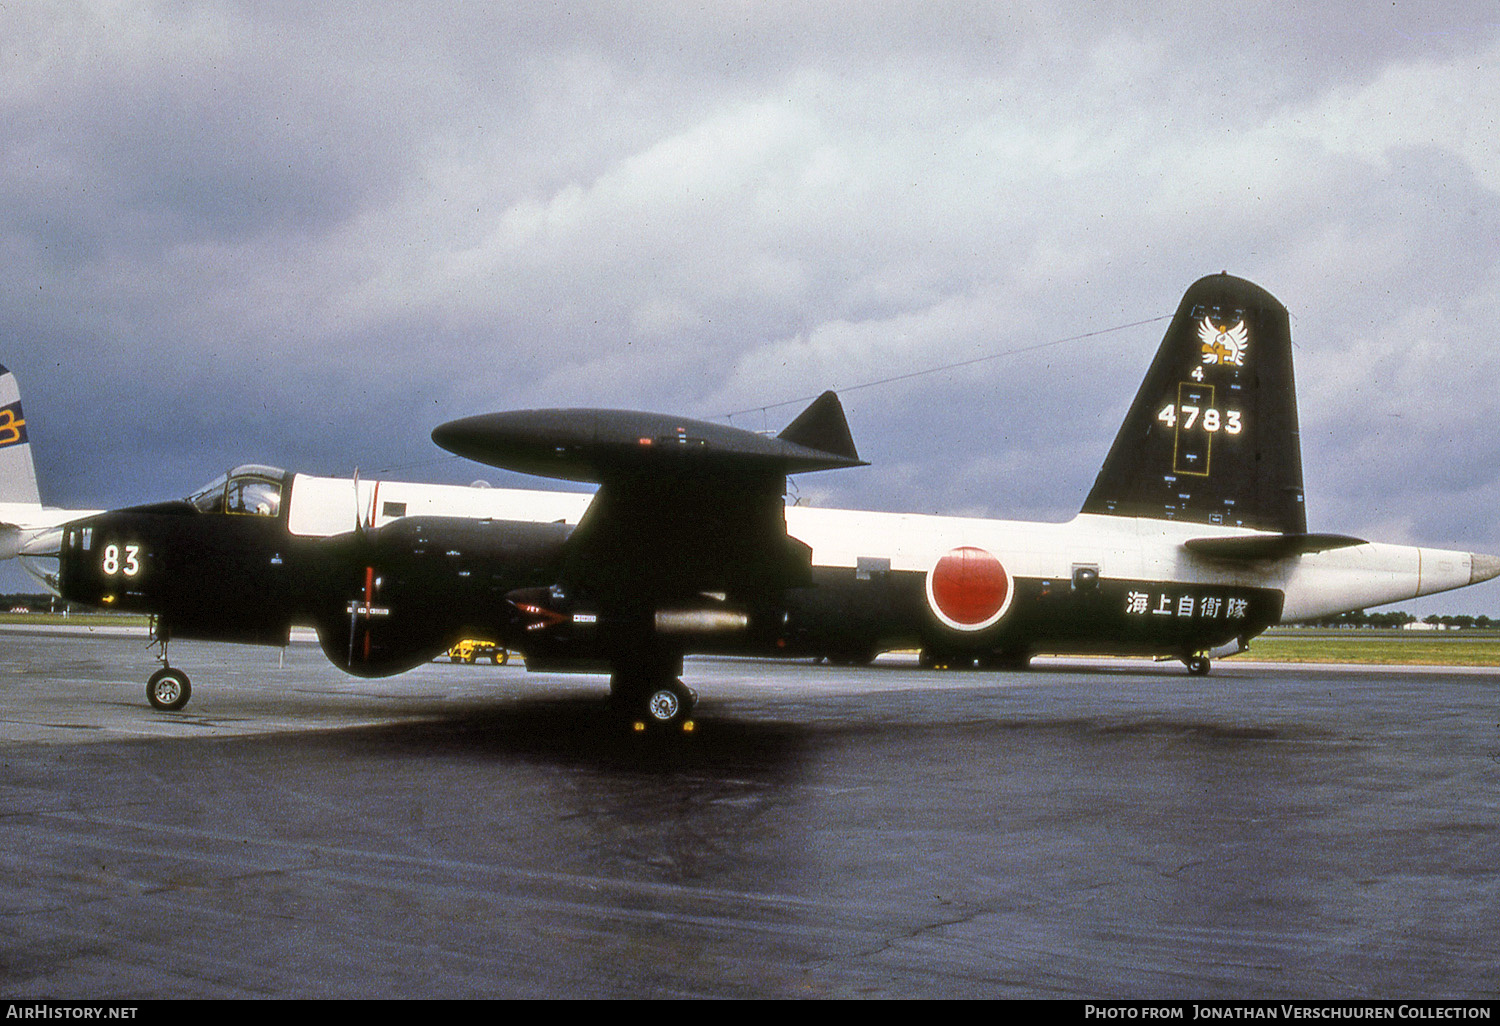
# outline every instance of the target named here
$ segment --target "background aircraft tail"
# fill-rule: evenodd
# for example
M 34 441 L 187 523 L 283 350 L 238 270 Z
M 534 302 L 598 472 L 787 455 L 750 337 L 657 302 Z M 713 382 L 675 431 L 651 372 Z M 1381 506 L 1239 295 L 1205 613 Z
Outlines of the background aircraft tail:
M 1244 279 L 1222 274 L 1203 278 L 1188 288 L 1081 512 L 1234 526 L 1301 535 L 1307 530 L 1288 312 L 1266 291 Z
M 25 420 L 21 407 L 19 388 L 14 375 L 4 367 L 0 365 L 0 503 L 40 505 L 40 498 Z

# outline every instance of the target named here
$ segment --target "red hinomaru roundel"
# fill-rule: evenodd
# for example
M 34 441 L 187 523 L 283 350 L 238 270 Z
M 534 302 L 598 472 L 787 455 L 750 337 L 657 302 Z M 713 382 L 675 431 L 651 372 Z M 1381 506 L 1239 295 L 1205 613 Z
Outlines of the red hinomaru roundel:
M 978 631 L 997 623 L 1008 609 L 1014 596 L 1012 579 L 997 557 L 985 549 L 965 546 L 953 549 L 941 558 L 926 577 L 926 591 L 929 605 L 939 620 L 948 626 L 962 631 Z

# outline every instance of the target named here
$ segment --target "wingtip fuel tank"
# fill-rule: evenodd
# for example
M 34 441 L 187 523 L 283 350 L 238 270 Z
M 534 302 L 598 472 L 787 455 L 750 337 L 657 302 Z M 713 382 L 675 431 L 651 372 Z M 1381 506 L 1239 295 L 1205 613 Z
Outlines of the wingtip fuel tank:
M 623 473 L 694 470 L 783 475 L 866 465 L 856 453 L 841 409 L 832 393 L 825 393 L 780 436 L 771 437 L 726 425 L 647 412 L 606 409 L 540 409 L 484 414 L 443 423 L 431 433 L 434 442 L 447 450 L 482 463 L 537 476 L 598 483 Z

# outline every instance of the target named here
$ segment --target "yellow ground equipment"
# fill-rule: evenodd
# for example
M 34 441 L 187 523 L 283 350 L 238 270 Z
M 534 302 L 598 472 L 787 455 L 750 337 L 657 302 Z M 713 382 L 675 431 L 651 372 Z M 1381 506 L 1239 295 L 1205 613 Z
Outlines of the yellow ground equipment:
M 464 639 L 449 649 L 447 654 L 450 661 L 471 664 L 482 658 L 488 658 L 496 665 L 505 665 L 509 660 L 508 650 L 490 641 L 475 639 Z

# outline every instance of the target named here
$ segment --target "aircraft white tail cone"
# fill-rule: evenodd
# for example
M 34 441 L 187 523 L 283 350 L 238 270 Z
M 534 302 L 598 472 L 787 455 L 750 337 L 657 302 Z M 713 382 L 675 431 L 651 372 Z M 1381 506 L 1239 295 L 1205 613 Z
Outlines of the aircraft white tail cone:
M 1477 553 L 1470 553 L 1471 571 L 1470 585 L 1492 579 L 1500 575 L 1500 556 L 1496 556 Z

